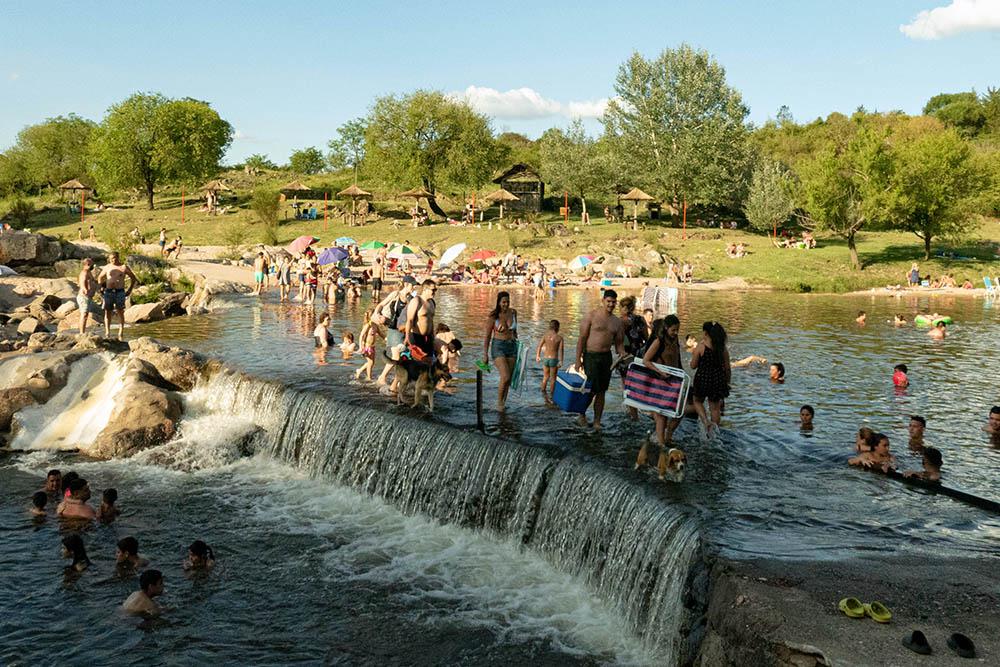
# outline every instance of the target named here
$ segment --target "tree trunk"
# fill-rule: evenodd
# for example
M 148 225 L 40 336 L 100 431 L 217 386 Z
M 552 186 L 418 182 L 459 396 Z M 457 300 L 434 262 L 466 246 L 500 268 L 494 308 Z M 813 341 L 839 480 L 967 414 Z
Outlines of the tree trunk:
M 850 253 L 851 263 L 853 269 L 857 270 L 861 269 L 855 238 L 855 233 L 851 232 L 847 237 L 847 242 Z
M 924 249 L 925 251 L 924 260 L 928 262 L 931 258 L 931 244 L 932 236 L 930 233 L 926 233 L 923 237 L 924 243 Z
M 435 198 L 431 197 L 427 197 L 428 207 L 437 215 L 443 218 L 447 219 L 447 215 L 440 207 L 437 203 Z M 423 185 L 426 190 L 430 192 L 435 192 L 428 178 L 422 178 Z
M 581 224 L 589 224 L 587 210 L 587 206 L 585 197 L 581 194 L 581 202 L 582 206 L 581 217 Z
M 147 198 L 148 210 L 154 210 L 154 182 L 150 179 L 146 179 L 146 190 Z

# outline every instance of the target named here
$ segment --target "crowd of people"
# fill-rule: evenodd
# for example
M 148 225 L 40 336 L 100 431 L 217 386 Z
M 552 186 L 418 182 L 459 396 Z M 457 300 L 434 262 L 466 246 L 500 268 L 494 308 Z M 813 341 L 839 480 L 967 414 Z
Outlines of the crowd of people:
M 107 524 L 114 522 L 121 512 L 117 505 L 119 492 L 114 488 L 103 489 L 100 506 L 96 510 L 89 504 L 92 494 L 88 481 L 72 470 L 64 474 L 58 469 L 48 470 L 43 487 L 32 495 L 29 512 L 36 522 L 45 522 L 50 515 L 50 506 L 56 505 L 51 513 L 60 521 L 66 532 L 61 541 L 62 556 L 71 562 L 63 571 L 67 581 L 75 580 L 92 566 L 84 540 L 87 529 L 95 521 Z M 138 588 L 122 604 L 122 609 L 127 613 L 145 616 L 156 616 L 162 612 L 155 598 L 164 592 L 164 576 L 160 570 L 149 568 L 150 561 L 139 554 L 139 539 L 131 535 L 118 539 L 115 557 L 116 575 L 123 579 L 138 578 Z M 195 540 L 188 548 L 182 567 L 185 571 L 208 570 L 215 565 L 215 555 L 211 547 L 202 540 Z

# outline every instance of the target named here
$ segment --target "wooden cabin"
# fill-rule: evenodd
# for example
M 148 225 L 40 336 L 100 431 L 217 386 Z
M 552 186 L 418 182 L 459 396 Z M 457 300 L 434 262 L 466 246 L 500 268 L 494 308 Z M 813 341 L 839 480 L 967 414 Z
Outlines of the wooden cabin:
M 544 196 L 544 184 L 537 172 L 527 164 L 517 163 L 495 178 L 493 182 L 518 197 L 518 201 L 509 201 L 508 208 L 515 211 L 533 211 L 537 212 L 541 210 Z

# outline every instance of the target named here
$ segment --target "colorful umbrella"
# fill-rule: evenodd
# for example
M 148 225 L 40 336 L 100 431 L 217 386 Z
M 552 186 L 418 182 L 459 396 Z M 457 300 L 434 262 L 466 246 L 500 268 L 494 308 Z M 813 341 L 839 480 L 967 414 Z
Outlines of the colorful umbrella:
M 380 249 L 386 247 L 386 244 L 378 241 L 368 241 L 360 246 L 361 249 L 365 250 Z
M 322 265 L 335 264 L 341 261 L 347 257 L 348 253 L 341 248 L 336 247 L 332 247 L 323 250 L 318 256 L 317 259 L 318 264 Z
M 405 245 L 397 244 L 392 247 L 386 256 L 392 258 L 402 259 L 416 256 L 418 254 L 416 250 Z
M 595 257 L 592 256 L 580 255 L 571 260 L 568 266 L 572 270 L 576 271 L 585 267 L 594 261 Z
M 350 246 L 357 245 L 357 242 L 353 238 L 344 236 L 346 237 L 340 237 L 335 240 L 335 244 L 338 246 Z
M 489 250 L 480 250 L 473 254 L 469 259 L 474 262 L 479 261 L 483 261 L 490 258 L 494 257 L 498 254 L 496 252 Z
M 460 243 L 448 248 L 442 255 L 439 261 L 439 267 L 443 267 L 452 263 L 467 247 L 465 243 Z
M 306 236 L 301 236 L 295 239 L 287 248 L 290 253 L 294 255 L 303 253 L 309 246 L 319 241 L 320 239 L 316 237 L 305 235 Z

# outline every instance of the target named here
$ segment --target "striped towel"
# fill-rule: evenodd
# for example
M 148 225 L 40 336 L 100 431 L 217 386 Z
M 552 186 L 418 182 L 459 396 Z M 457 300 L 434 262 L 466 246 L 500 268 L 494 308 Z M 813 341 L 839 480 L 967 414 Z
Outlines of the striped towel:
M 628 399 L 647 405 L 652 409 L 660 411 L 677 411 L 683 384 L 683 378 L 673 376 L 666 380 L 653 371 L 640 364 L 634 364 L 629 367 L 624 383 L 624 388 Z

